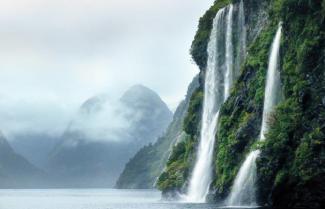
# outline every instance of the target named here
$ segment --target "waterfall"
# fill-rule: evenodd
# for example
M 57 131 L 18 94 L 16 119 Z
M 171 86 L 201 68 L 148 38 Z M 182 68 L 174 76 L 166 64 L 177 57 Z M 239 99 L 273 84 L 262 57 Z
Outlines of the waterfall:
M 256 206 L 255 190 L 256 168 L 256 164 L 255 162 L 258 156 L 260 151 L 258 150 L 257 150 L 250 153 L 241 167 L 235 180 L 234 185 L 229 198 L 229 205 L 234 206 L 239 206 L 243 205 L 252 206 Z
M 256 160 L 259 155 L 260 151 L 256 150 L 250 153 L 241 167 L 237 176 L 234 182 L 227 204 L 231 206 L 256 206 L 256 186 L 255 188 L 256 180 Z M 268 130 L 268 122 L 269 116 L 272 111 L 274 107 L 278 102 L 280 89 L 280 73 L 278 69 L 279 63 L 279 53 L 282 27 L 281 22 L 272 44 L 271 51 L 269 58 L 269 63 L 267 73 L 264 102 L 263 116 L 260 137 L 259 141 L 265 139 L 264 133 Z
M 260 135 L 260 140 L 264 140 L 265 139 L 265 135 L 263 135 L 267 132 L 268 128 L 268 121 L 270 114 L 272 111 L 275 105 L 279 102 L 280 85 L 280 73 L 278 69 L 279 51 L 280 47 L 281 35 L 282 27 L 280 22 L 280 25 L 276 34 L 274 41 L 273 41 L 271 53 L 269 59 L 269 64 L 267 74 L 267 78 L 265 92 L 264 104 L 263 113 L 263 118 Z
M 227 17 L 227 21 L 226 38 L 226 71 L 225 78 L 224 93 L 224 97 L 225 99 L 228 98 L 233 81 L 233 57 L 234 59 L 233 50 L 232 34 L 233 20 L 232 22 L 233 16 L 233 5 L 230 5 Z
M 233 4 L 219 10 L 213 22 L 213 28 L 211 32 L 208 47 L 208 60 L 205 75 L 204 98 L 201 130 L 200 135 L 200 140 L 198 150 L 197 157 L 191 178 L 189 183 L 188 192 L 185 197 L 185 201 L 192 202 L 205 202 L 206 195 L 208 194 L 212 176 L 212 165 L 215 137 L 220 107 L 225 101 L 229 95 L 230 90 L 233 80 L 233 51 L 232 38 Z

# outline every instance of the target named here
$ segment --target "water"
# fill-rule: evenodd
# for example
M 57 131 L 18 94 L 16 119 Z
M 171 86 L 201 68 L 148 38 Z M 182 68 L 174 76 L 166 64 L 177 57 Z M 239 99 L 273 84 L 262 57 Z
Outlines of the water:
M 215 139 L 216 127 L 218 120 L 219 110 L 227 95 L 229 95 L 229 86 L 231 83 L 231 70 L 232 64 L 226 62 L 232 60 L 230 52 L 225 52 L 225 48 L 230 48 L 231 46 L 225 45 L 225 41 L 231 33 L 225 31 L 225 28 L 229 29 L 227 21 L 232 19 L 228 14 L 232 15 L 232 6 L 229 8 L 224 8 L 218 11 L 213 24 L 214 26 L 211 33 L 208 48 L 208 61 L 205 78 L 204 99 L 200 140 L 197 156 L 197 160 L 194 167 L 187 194 L 185 200 L 189 202 L 205 202 L 205 198 L 209 190 L 209 186 L 211 182 L 212 170 L 212 163 Z
M 261 141 L 265 139 L 265 134 L 269 127 L 268 121 L 270 115 L 274 109 L 280 98 L 279 96 L 281 91 L 280 90 L 281 83 L 280 83 L 279 60 L 279 53 L 282 27 L 281 22 L 276 34 L 271 47 L 271 52 L 269 58 L 269 62 L 266 82 L 264 103 L 262 124 L 261 128 L 260 139 Z M 256 190 L 255 186 L 256 182 L 256 160 L 259 155 L 260 151 L 257 150 L 250 153 L 241 167 L 237 175 L 229 197 L 227 204 L 232 206 L 237 205 L 256 206 Z
M 268 123 L 269 117 L 273 110 L 275 105 L 279 102 L 280 87 L 280 74 L 278 64 L 279 66 L 279 53 L 282 27 L 280 22 L 280 26 L 278 29 L 274 40 L 272 44 L 272 48 L 271 53 L 269 59 L 269 64 L 267 74 L 267 78 L 265 92 L 264 104 L 263 113 L 263 118 L 260 136 L 260 140 L 264 140 L 265 138 L 265 133 L 267 132 L 268 128 Z
M 228 15 L 227 16 L 227 21 L 226 40 L 226 68 L 225 81 L 224 92 L 225 90 L 224 97 L 227 98 L 228 98 L 230 94 L 230 89 L 232 85 L 233 81 L 233 61 L 234 57 L 233 52 L 233 44 L 232 39 L 233 39 L 232 35 L 233 31 L 232 32 L 233 24 L 233 7 L 232 3 L 229 7 Z
M 48 189 L 44 190 L 0 190 L 0 208 L 3 209 L 214 209 L 218 207 L 213 204 L 192 204 L 188 203 L 166 202 L 161 201 L 160 196 L 160 192 L 153 190 L 124 190 L 102 189 Z
M 244 60 L 246 48 L 246 33 L 243 3 L 242 1 L 236 5 L 231 4 L 224 8 L 219 10 L 213 22 L 213 28 L 211 32 L 208 47 L 208 60 L 205 75 L 204 99 L 200 140 L 196 163 L 195 164 L 190 181 L 187 194 L 184 199 L 189 202 L 204 202 L 209 191 L 209 187 L 211 183 L 212 169 L 213 155 L 219 112 L 220 107 L 226 100 L 229 97 L 234 80 L 237 78 L 240 70 L 240 65 Z M 234 57 L 234 49 L 233 38 L 234 31 L 239 32 L 237 35 L 239 41 L 238 42 L 236 57 Z M 234 7 L 240 7 L 236 10 L 238 13 L 235 26 L 238 28 L 234 28 L 234 26 Z
M 247 157 L 244 163 L 241 167 L 234 182 L 233 189 L 230 194 L 229 199 L 228 205 L 234 205 L 238 206 L 239 205 L 256 206 L 255 188 L 256 176 L 256 160 L 260 152 L 261 151 L 257 150 L 252 152 L 247 156 Z

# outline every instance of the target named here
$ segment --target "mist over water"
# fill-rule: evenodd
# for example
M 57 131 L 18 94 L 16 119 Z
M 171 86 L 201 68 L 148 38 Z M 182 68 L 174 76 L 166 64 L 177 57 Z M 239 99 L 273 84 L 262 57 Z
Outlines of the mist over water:
M 161 193 L 155 190 L 124 190 L 102 189 L 49 189 L 47 190 L 0 190 L 0 208 L 3 209 L 212 209 L 219 208 L 214 204 L 198 204 L 174 202 L 165 202 L 161 200 Z

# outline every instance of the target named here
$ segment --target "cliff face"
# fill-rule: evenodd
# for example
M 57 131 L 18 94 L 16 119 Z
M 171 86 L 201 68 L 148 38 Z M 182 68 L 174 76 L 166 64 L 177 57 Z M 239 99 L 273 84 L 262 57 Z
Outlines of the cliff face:
M 200 86 L 192 95 L 188 112 L 184 120 L 183 130 L 188 134 L 187 140 L 177 145 L 174 152 L 172 154 L 165 171 L 160 177 L 158 183 L 159 188 L 168 193 L 168 191 L 173 190 L 186 191 L 189 178 L 192 168 L 196 158 L 196 151 L 200 134 L 203 99 L 203 94 L 205 71 L 207 59 L 207 47 L 209 40 L 210 33 L 212 29 L 213 20 L 219 10 L 232 2 L 228 0 L 219 0 L 210 8 L 200 20 L 197 33 L 193 41 L 191 49 L 192 58 L 198 65 L 201 70 L 200 73 Z M 261 30 L 259 27 L 264 27 L 267 23 L 267 14 L 265 10 L 268 6 L 268 1 L 259 1 L 258 3 L 253 1 L 245 1 L 244 4 L 245 11 L 245 16 L 250 18 L 245 18 L 247 39 L 246 40 L 248 47 L 257 38 Z M 238 40 L 240 35 L 238 25 L 234 24 L 234 49 L 238 48 L 239 42 Z M 238 19 L 238 10 L 234 18 L 234 19 Z M 248 5 L 252 5 L 253 8 L 247 9 Z M 239 5 L 239 1 L 235 1 L 235 5 Z M 236 78 L 243 75 L 237 75 Z M 239 57 L 239 54 L 234 55 Z
M 325 1 L 317 0 L 312 1 L 280 0 L 244 0 L 245 17 L 247 37 L 247 50 L 246 57 L 239 76 L 232 89 L 230 96 L 222 107 L 220 112 L 214 157 L 214 177 L 210 189 L 209 199 L 218 200 L 224 200 L 229 193 L 235 177 L 247 154 L 253 149 L 260 148 L 261 154 L 257 161 L 258 175 L 258 201 L 260 205 L 266 204 L 278 207 L 309 207 L 320 208 L 324 205 L 325 149 L 325 62 L 325 33 L 324 29 Z M 190 103 L 188 113 L 184 121 L 184 130 L 188 135 L 187 139 L 175 147 L 168 162 L 165 172 L 159 177 L 158 186 L 166 195 L 178 191 L 182 192 L 186 191 L 189 177 L 195 161 L 200 128 L 203 97 L 204 72 L 207 60 L 207 45 L 212 27 L 212 21 L 219 9 L 231 3 L 238 4 L 239 1 L 219 0 L 212 6 L 200 20 L 198 31 L 191 49 L 193 58 L 200 67 L 200 87 L 193 93 Z M 260 132 L 262 116 L 265 82 L 270 47 L 279 23 L 283 22 L 283 35 L 281 46 L 280 66 L 283 98 L 269 120 L 270 128 L 264 143 L 256 143 Z
M 284 1 L 275 1 L 272 6 L 271 14 L 273 20 L 279 19 L 283 21 L 284 37 L 282 41 L 281 72 L 284 96 L 284 101 L 278 105 L 271 122 L 271 128 L 268 134 L 266 142 L 262 147 L 262 153 L 258 163 L 259 186 L 260 200 L 279 207 L 286 206 L 292 207 L 321 208 L 325 206 L 325 130 L 325 15 L 325 1 L 292 1 L 286 0 Z
M 147 189 L 154 188 L 154 185 L 157 178 L 163 170 L 166 163 L 171 152 L 173 146 L 184 138 L 185 135 L 182 128 L 183 121 L 188 109 L 190 97 L 199 84 L 197 75 L 193 80 L 189 86 L 186 97 L 178 106 L 174 114 L 173 119 L 171 123 L 167 129 L 165 134 L 158 139 L 156 143 L 148 145 L 140 149 L 130 161 L 126 165 L 116 184 L 116 188 L 131 189 Z

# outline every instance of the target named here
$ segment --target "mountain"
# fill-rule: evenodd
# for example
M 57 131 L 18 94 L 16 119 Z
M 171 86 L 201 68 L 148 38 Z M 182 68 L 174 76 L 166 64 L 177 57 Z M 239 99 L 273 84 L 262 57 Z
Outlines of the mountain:
M 103 95 L 97 96 L 89 99 L 82 105 L 78 113 L 68 126 L 60 141 L 52 152 L 49 160 L 48 169 L 55 176 L 58 186 L 69 187 L 112 187 L 115 183 L 125 164 L 140 148 L 156 141 L 158 137 L 162 135 L 172 119 L 172 114 L 166 105 L 157 94 L 148 88 L 141 85 L 137 85 L 132 87 L 127 91 L 123 95 L 118 101 L 114 101 Z
M 23 157 L 15 152 L 0 131 L 0 188 L 17 188 L 38 187 L 42 187 L 44 184 L 46 176 L 44 173 L 29 162 Z
M 174 114 L 173 119 L 171 123 L 168 127 L 166 133 L 161 137 L 160 137 L 156 143 L 147 145 L 140 149 L 130 161 L 126 165 L 116 184 L 116 188 L 123 189 L 149 189 L 154 187 L 155 182 L 157 178 L 163 170 L 166 163 L 170 154 L 172 147 L 178 142 L 182 140 L 182 138 L 186 137 L 182 129 L 183 121 L 188 109 L 190 97 L 195 89 L 198 87 L 198 75 L 193 80 L 189 86 L 186 97 L 178 106 Z
M 34 165 L 41 169 L 45 169 L 48 158 L 49 155 L 52 150 L 57 142 L 58 142 L 58 138 L 44 133 L 25 133 L 21 134 L 15 135 L 10 138 L 10 144 L 15 151 L 23 156 L 30 162 Z
M 245 40 L 247 46 L 244 52 L 245 59 L 240 66 L 240 70 L 230 91 L 230 95 L 220 109 L 215 137 L 215 143 L 212 166 L 212 182 L 209 186 L 209 193 L 206 197 L 208 201 L 225 202 L 231 191 L 235 180 L 248 154 L 255 149 L 260 151 L 255 163 L 256 171 L 254 190 L 258 205 L 279 208 L 323 208 L 325 193 L 325 165 L 324 161 L 325 151 L 325 92 L 324 88 L 325 84 L 325 2 L 320 0 L 309 1 L 281 0 L 217 0 L 200 20 L 197 33 L 192 44 L 191 53 L 194 60 L 200 68 L 200 88 L 192 94 L 190 105 L 196 108 L 190 108 L 184 120 L 184 130 L 188 136 L 183 142 L 174 147 L 171 156 L 166 164 L 166 168 L 159 178 L 157 185 L 162 190 L 165 197 L 176 196 L 180 193 L 186 194 L 197 156 L 200 137 L 204 89 L 209 49 L 210 34 L 215 36 L 217 44 L 224 43 L 225 38 L 224 34 L 225 28 L 212 31 L 213 25 L 218 24 L 230 25 L 225 21 L 230 20 L 230 8 L 233 8 L 233 20 L 238 20 L 240 4 L 244 6 L 245 32 L 247 36 Z M 280 72 L 281 92 L 283 97 L 268 117 L 267 123 L 269 127 L 264 140 L 259 141 L 263 114 L 264 96 L 271 46 L 279 26 L 282 26 L 278 67 Z M 231 27 L 233 36 L 232 40 L 234 51 L 239 48 L 239 36 L 245 33 L 239 33 L 238 23 L 234 23 Z M 226 59 L 221 52 L 216 60 L 222 62 Z M 218 14 L 219 22 L 213 23 Z M 235 60 L 238 53 L 234 53 Z

